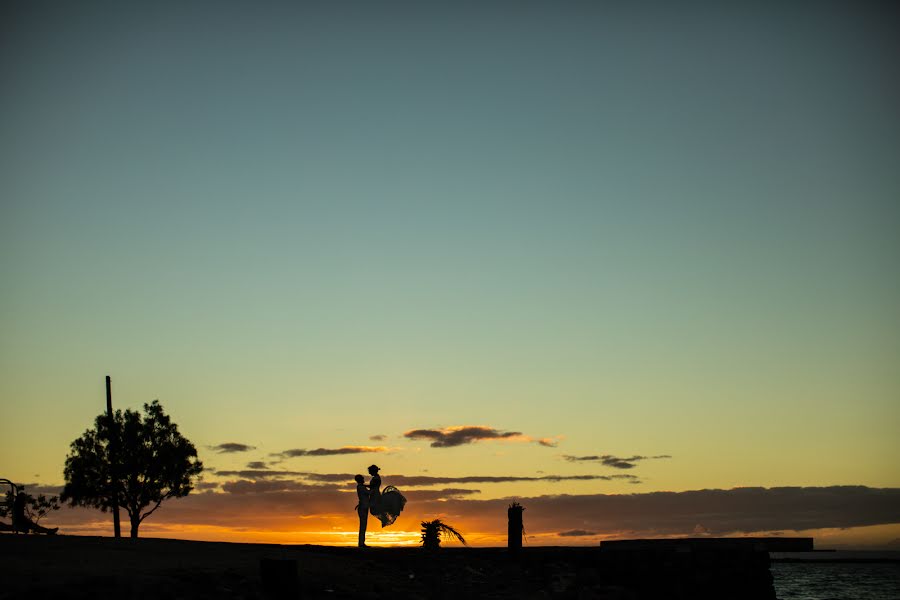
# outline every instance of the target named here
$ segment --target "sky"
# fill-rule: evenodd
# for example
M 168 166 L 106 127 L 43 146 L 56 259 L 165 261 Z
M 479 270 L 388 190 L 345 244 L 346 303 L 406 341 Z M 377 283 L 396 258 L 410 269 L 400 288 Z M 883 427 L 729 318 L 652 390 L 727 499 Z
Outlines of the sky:
M 504 543 L 506 504 L 522 501 L 530 544 L 583 544 L 632 535 L 801 533 L 841 547 L 889 546 L 900 541 L 900 164 L 899 10 L 881 2 L 756 3 L 752 6 L 601 2 L 376 3 L 371 2 L 5 2 L 0 23 L 0 475 L 49 493 L 60 487 L 69 446 L 105 407 L 104 376 L 112 376 L 114 406 L 135 409 L 158 398 L 207 466 L 195 493 L 167 503 L 141 527 L 147 535 L 199 539 L 354 544 L 353 477 L 372 463 L 411 500 L 395 526 L 371 534 L 372 544 L 415 544 L 420 520 L 441 517 L 481 545 Z M 46 518 L 71 533 L 110 534 L 109 517 L 95 511 L 65 510 Z

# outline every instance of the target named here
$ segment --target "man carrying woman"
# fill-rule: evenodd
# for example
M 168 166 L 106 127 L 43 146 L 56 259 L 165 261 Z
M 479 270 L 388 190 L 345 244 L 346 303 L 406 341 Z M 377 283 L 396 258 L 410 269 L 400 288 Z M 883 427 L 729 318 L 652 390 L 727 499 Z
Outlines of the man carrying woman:
M 357 509 L 360 521 L 359 536 L 359 547 L 367 547 L 365 543 L 365 535 L 367 524 L 367 517 L 369 512 L 380 520 L 383 527 L 393 524 L 405 506 L 406 499 L 395 486 L 387 486 L 382 493 L 381 488 L 381 479 L 379 474 L 380 468 L 376 465 L 372 465 L 367 469 L 371 477 L 368 486 L 364 484 L 364 479 L 362 475 L 356 475 L 357 491 L 359 502 Z

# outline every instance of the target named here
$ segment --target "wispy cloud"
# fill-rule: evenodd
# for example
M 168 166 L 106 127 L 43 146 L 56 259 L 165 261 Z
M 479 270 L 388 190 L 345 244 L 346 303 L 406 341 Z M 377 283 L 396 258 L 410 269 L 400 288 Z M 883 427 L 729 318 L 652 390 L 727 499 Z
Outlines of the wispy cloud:
M 629 457 L 620 457 L 608 455 L 596 455 L 584 456 L 562 455 L 565 460 L 571 462 L 599 462 L 605 466 L 620 469 L 631 469 L 635 467 L 637 462 L 645 460 L 662 459 L 666 459 L 673 458 L 669 455 L 664 455 L 648 456 L 636 455 Z
M 430 429 L 418 429 L 405 432 L 404 437 L 411 439 L 418 439 L 431 440 L 430 447 L 455 447 L 485 440 L 496 440 L 518 438 L 523 438 L 522 432 L 503 431 L 487 426 L 453 426 L 444 428 Z
M 425 476 L 384 476 L 385 481 L 391 481 L 393 485 L 423 486 L 443 484 L 494 483 L 530 482 L 592 481 L 613 481 L 617 480 L 638 481 L 639 477 L 629 474 L 619 474 L 615 475 L 553 475 L 531 476 L 501 475 L 447 477 Z
M 31 495 L 38 495 L 42 494 L 47 495 L 60 495 L 64 486 L 48 485 L 41 484 L 34 482 L 30 483 L 18 484 Z M 4 488 L 8 490 L 10 488 Z
M 386 440 L 388 436 L 383 434 L 375 434 L 377 435 L 373 435 L 368 438 L 372 441 L 384 441 Z
M 235 481 L 227 482 L 222 485 L 223 492 L 243 495 L 289 491 L 296 492 L 320 492 L 324 490 L 337 490 L 340 486 L 329 484 L 310 484 L 305 482 L 293 480 L 258 480 L 254 481 L 246 480 L 239 480 Z
M 252 461 L 247 464 L 247 468 L 250 469 L 260 470 L 269 469 L 265 462 L 261 461 Z
M 271 455 L 283 458 L 304 457 L 316 457 L 342 455 L 366 453 L 374 453 L 387 452 L 389 449 L 383 446 L 343 446 L 338 448 L 297 449 L 291 449 Z
M 537 444 L 546 447 L 550 447 L 554 448 L 558 446 L 559 440 L 555 438 L 540 438 L 535 440 Z
M 589 481 L 626 481 L 630 483 L 639 483 L 641 479 L 631 474 L 597 475 L 558 475 L 554 474 L 534 476 L 500 475 L 477 475 L 450 477 L 417 475 L 386 474 L 382 476 L 384 482 L 400 487 L 425 487 L 437 485 L 490 483 L 533 482 Z M 318 473 L 284 470 L 247 470 L 217 471 L 215 475 L 221 477 L 234 477 L 253 480 L 266 480 L 288 478 L 317 483 L 334 483 L 353 482 L 354 473 Z
M 299 471 L 263 469 L 245 469 L 243 470 L 219 470 L 214 472 L 214 475 L 221 477 L 236 477 L 248 479 L 261 479 L 291 477 L 291 476 L 300 477 L 307 474 Z
M 480 494 L 482 492 L 476 489 L 456 488 L 444 488 L 446 489 L 428 490 L 411 490 L 404 493 L 409 502 L 414 502 L 438 501 Z
M 194 488 L 199 491 L 212 490 L 218 489 L 220 487 L 220 483 L 216 482 L 200 481 L 194 484 Z
M 237 453 L 250 451 L 256 449 L 256 447 L 240 443 L 230 442 L 213 446 L 209 446 L 210 449 L 219 453 Z
M 597 532 L 580 529 L 571 529 L 573 530 L 562 531 L 557 533 L 558 536 L 563 537 L 577 537 L 592 536 L 597 535 Z
M 284 492 L 303 493 L 320 497 L 324 494 L 332 496 L 341 490 L 351 490 L 355 485 L 352 479 L 348 477 L 341 480 L 341 485 L 334 483 L 310 483 L 306 481 L 283 479 L 267 480 L 252 480 L 242 479 L 225 483 L 221 485 L 223 493 L 245 496 L 264 494 L 269 495 Z M 410 502 L 444 501 L 451 499 L 456 499 L 479 494 L 481 490 L 461 488 L 446 488 L 433 490 L 410 490 L 404 493 Z

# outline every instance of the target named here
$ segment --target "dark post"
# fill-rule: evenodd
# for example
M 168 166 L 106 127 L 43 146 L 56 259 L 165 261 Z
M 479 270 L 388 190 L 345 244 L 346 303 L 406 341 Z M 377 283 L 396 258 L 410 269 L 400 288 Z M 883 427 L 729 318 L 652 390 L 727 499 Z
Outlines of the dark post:
M 114 416 L 112 408 L 111 391 L 111 380 L 110 376 L 106 376 L 106 392 L 107 414 L 109 420 L 110 430 L 109 451 L 111 478 L 113 487 L 111 491 L 114 497 L 117 498 L 117 488 L 118 482 L 115 470 L 116 460 L 115 449 L 117 436 L 113 430 L 115 426 Z M 116 501 L 112 508 L 113 515 L 114 533 L 115 538 L 121 538 L 121 528 L 118 502 Z
M 508 506 L 508 549 L 510 553 L 514 554 L 519 552 L 522 547 L 522 540 L 524 532 L 523 517 L 524 507 L 517 502 L 514 502 Z

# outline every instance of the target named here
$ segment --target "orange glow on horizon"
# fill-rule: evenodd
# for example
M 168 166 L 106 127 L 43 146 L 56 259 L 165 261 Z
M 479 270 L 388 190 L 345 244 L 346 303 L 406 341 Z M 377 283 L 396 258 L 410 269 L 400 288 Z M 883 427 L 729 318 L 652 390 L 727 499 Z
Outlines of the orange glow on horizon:
M 357 542 L 357 521 L 351 518 L 331 516 L 332 527 L 326 528 L 313 527 L 301 529 L 217 526 L 188 524 L 146 523 L 140 528 L 140 537 L 214 542 L 295 545 L 355 546 Z M 900 523 L 844 529 L 824 529 L 733 534 L 724 537 L 769 536 L 800 537 L 814 537 L 817 549 L 878 547 L 887 548 L 900 537 Z M 605 540 L 628 539 L 648 537 L 667 538 L 692 537 L 680 535 L 655 535 L 640 532 L 620 530 L 573 537 L 563 537 L 554 532 L 534 532 L 526 535 L 525 546 L 595 546 Z M 420 544 L 420 532 L 417 524 L 410 520 L 399 528 L 378 529 L 376 521 L 370 519 L 370 527 L 376 523 L 376 528 L 367 531 L 367 544 L 377 547 L 414 547 Z M 454 520 L 450 523 L 462 532 L 471 547 L 505 547 L 507 543 L 506 531 L 488 531 L 468 528 L 466 520 Z M 105 519 L 64 526 L 59 531 L 63 534 L 108 537 L 112 535 L 111 521 Z M 456 540 L 445 540 L 446 547 L 462 547 Z M 127 527 L 123 527 L 123 533 L 127 534 Z

